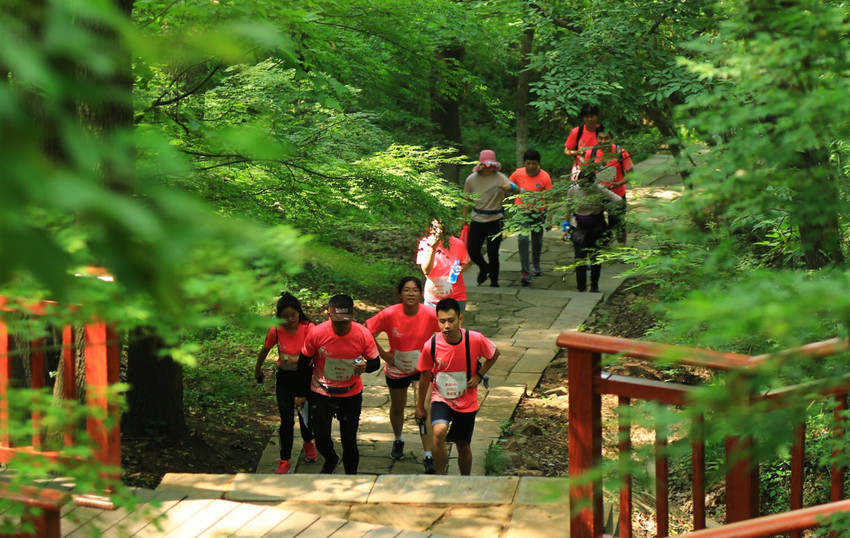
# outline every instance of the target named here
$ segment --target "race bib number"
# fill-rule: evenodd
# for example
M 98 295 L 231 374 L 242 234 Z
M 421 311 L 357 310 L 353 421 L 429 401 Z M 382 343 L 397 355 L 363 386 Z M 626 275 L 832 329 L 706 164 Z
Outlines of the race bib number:
M 411 374 L 415 372 L 418 364 L 418 360 L 421 352 L 416 350 L 408 351 L 402 351 L 396 350 L 393 357 L 396 368 L 406 374 Z
M 442 277 L 427 278 L 426 283 L 426 294 L 438 298 L 443 298 L 448 296 L 452 293 L 453 286 L 449 280 L 449 276 L 440 276 Z
M 290 355 L 283 354 L 279 355 L 278 364 L 277 362 L 279 368 L 284 371 L 296 371 L 298 363 L 299 357 L 298 355 Z
M 608 167 L 601 169 L 596 172 L 596 179 L 604 184 L 613 184 L 616 180 L 616 168 L 613 166 L 608 166 Z
M 465 372 L 438 372 L 435 380 L 437 388 L 441 395 L 447 399 L 455 399 L 462 395 L 466 389 L 466 376 Z
M 339 359 L 329 357 L 325 359 L 324 368 L 324 377 L 331 381 L 345 381 L 351 379 L 354 373 L 355 360 Z
M 577 181 L 579 177 L 581 171 L 581 167 L 577 165 L 573 165 L 572 169 L 571 170 L 571 181 Z

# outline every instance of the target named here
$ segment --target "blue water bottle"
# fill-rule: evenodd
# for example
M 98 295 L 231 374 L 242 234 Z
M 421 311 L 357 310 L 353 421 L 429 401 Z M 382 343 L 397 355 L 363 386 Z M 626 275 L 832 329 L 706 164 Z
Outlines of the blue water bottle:
M 449 278 L 451 285 L 456 283 L 461 272 L 461 268 L 459 260 L 455 260 L 451 267 Z
M 562 240 L 566 241 L 570 239 L 570 226 L 569 221 L 565 220 L 564 219 L 561 223 L 562 235 Z

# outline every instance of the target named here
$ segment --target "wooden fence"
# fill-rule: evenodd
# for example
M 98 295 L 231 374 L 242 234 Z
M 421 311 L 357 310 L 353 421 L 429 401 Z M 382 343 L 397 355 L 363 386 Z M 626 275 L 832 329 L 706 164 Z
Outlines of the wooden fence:
M 79 351 L 84 355 L 85 404 L 100 411 L 88 414 L 86 421 L 86 430 L 95 448 L 94 458 L 98 463 L 116 470 L 121 465 L 120 428 L 120 410 L 118 404 L 108 398 L 109 387 L 119 381 L 119 348 L 117 334 L 112 326 L 102 321 L 93 321 L 82 326 L 64 325 L 61 329 L 61 359 L 64 370 L 63 383 L 60 389 L 62 401 L 71 405 L 77 401 L 76 357 Z M 28 442 L 17 442 L 12 434 L 9 397 L 13 379 L 13 353 L 20 352 L 29 356 L 31 388 L 45 390 L 45 361 L 46 343 L 44 337 L 37 337 L 25 343 L 22 350 L 20 343 L 15 346 L 7 324 L 0 319 L 0 462 L 9 463 L 20 453 L 37 454 L 54 461 L 66 460 L 65 449 L 72 447 L 78 442 L 74 423 L 70 420 L 63 431 L 62 448 L 51 450 L 45 446 L 45 430 L 40 422 L 42 418 L 37 410 L 31 410 L 32 431 Z M 23 311 L 29 316 L 43 316 L 56 305 L 49 302 L 42 302 L 22 308 L 18 305 L 11 305 L 7 298 L 0 297 L 0 312 Z M 111 509 L 111 503 L 97 491 L 73 497 L 77 504 Z M 40 506 L 37 496 L 25 495 L 33 506 Z M 77 331 L 83 331 L 81 340 L 77 338 Z
M 614 375 L 602 371 L 602 353 L 655 361 L 667 361 L 673 356 L 680 363 L 741 375 L 764 363 L 789 355 L 818 358 L 848 350 L 847 340 L 829 340 L 773 355 L 751 356 L 666 345 L 570 331 L 566 331 L 559 336 L 556 344 L 567 349 L 569 386 L 569 444 L 570 506 L 578 508 L 572 512 L 570 537 L 575 538 L 595 538 L 603 535 L 602 480 L 581 480 L 581 476 L 593 469 L 602 460 L 602 395 L 615 395 L 618 399 L 619 416 L 618 449 L 621 458 L 631 458 L 631 424 L 623 417 L 634 399 L 686 407 L 696 387 Z M 726 523 L 742 522 L 759 516 L 758 466 L 750 457 L 753 440 L 746 436 L 728 436 L 725 441 L 727 467 L 725 481 Z M 803 470 L 805 443 L 805 424 L 794 425 L 791 461 L 790 512 L 766 518 L 769 525 L 782 527 L 778 532 L 790 532 L 790 536 L 799 536 L 800 529 L 815 526 L 813 512 L 826 513 L 850 509 L 847 503 L 822 506 L 801 511 L 803 500 Z M 843 413 L 847 405 L 848 383 L 836 387 L 834 383 L 821 390 L 808 383 L 762 394 L 734 394 L 744 386 L 731 381 L 726 388 L 730 397 L 752 402 L 761 400 L 780 407 L 794 395 L 815 393 L 821 398 L 835 398 L 834 435 L 839 438 L 844 436 Z M 692 427 L 692 489 L 694 530 L 706 529 L 705 498 L 706 488 L 704 418 L 697 414 Z M 667 437 L 663 427 L 656 431 L 655 449 L 656 513 L 658 536 L 668 536 L 669 521 Z M 628 476 L 619 489 L 619 537 L 632 537 L 632 479 Z M 843 499 L 844 468 L 833 467 L 831 477 L 831 499 L 834 503 Z M 698 536 L 730 536 L 721 527 L 700 532 Z

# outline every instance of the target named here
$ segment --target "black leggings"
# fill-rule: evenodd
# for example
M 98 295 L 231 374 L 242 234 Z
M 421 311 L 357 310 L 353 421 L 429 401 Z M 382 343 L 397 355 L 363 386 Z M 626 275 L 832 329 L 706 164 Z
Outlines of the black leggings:
M 604 215 L 601 213 L 587 216 L 576 215 L 577 227 L 584 232 L 584 240 L 579 244 L 574 243 L 575 261 L 577 263 L 576 270 L 577 287 L 579 291 L 587 291 L 587 269 L 589 264 L 591 276 L 591 289 L 597 289 L 601 273 L 601 265 L 597 260 L 595 254 L 599 247 L 598 243 L 606 234 L 606 225 Z
M 308 397 L 310 408 L 310 422 L 313 428 L 317 450 L 326 460 L 334 460 L 337 456 L 331 435 L 332 421 L 335 416 L 338 420 L 340 425 L 340 434 L 343 453 L 342 460 L 346 474 L 356 474 L 359 463 L 359 450 L 357 444 L 357 434 L 362 404 L 362 393 L 353 396 L 343 397 L 330 397 L 311 392 Z
M 499 250 L 502 238 L 502 228 L 503 218 L 493 221 L 484 223 L 473 221 L 470 222 L 468 245 L 468 251 L 470 258 L 479 268 L 483 272 L 487 273 L 493 285 L 498 283 L 500 265 L 499 260 Z M 485 261 L 481 251 L 486 240 L 487 255 L 488 261 Z
M 294 399 L 296 380 L 296 371 L 284 371 L 277 367 L 275 375 L 275 393 L 281 420 L 278 431 L 279 437 L 280 460 L 290 460 L 294 438 L 294 422 L 293 415 L 295 411 Z M 304 423 L 300 413 L 298 413 L 301 436 L 304 442 L 309 442 L 313 440 L 313 433 Z

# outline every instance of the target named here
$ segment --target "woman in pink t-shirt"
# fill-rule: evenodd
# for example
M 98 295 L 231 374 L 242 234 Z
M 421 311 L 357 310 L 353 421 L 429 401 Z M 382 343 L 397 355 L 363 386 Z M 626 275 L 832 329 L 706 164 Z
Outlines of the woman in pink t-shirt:
M 401 279 L 397 287 L 397 292 L 401 302 L 385 308 L 366 322 L 366 326 L 375 337 L 382 332 L 387 335 L 389 349 L 385 350 L 376 339 L 376 343 L 380 356 L 385 362 L 385 376 L 390 395 L 390 404 L 389 417 L 395 438 L 390 456 L 397 460 L 404 459 L 403 421 L 409 386 L 413 384 L 415 400 L 420 375 L 417 369 L 418 361 L 423 345 L 439 328 L 437 324 L 435 311 L 432 307 L 422 304 L 422 283 L 418 277 L 409 276 Z M 431 447 L 429 422 L 425 421 L 426 433 L 420 434 L 424 451 L 423 462 L 425 474 L 434 474 L 435 470 Z
M 291 468 L 290 460 L 294 437 L 294 421 L 293 416 L 295 409 L 294 401 L 295 395 L 296 371 L 302 346 L 312 329 L 313 325 L 304 313 L 298 300 L 287 292 L 282 292 L 276 307 L 276 315 L 283 322 L 269 329 L 263 346 L 258 356 L 254 372 L 257 383 L 262 383 L 264 379 L 263 364 L 271 349 L 276 345 L 278 350 L 278 357 L 275 372 L 275 390 L 281 421 L 278 432 L 280 456 L 279 465 L 275 473 L 280 474 L 287 474 Z M 305 423 L 300 409 L 298 415 L 305 459 L 309 462 L 316 462 L 318 457 L 311 430 Z
M 457 236 L 443 237 L 441 224 L 437 219 L 433 219 L 429 228 L 429 235 L 420 240 L 417 253 L 416 262 L 421 268 L 426 278 L 424 293 L 425 304 L 434 307 L 442 298 L 452 298 L 458 301 L 462 310 L 465 311 L 466 298 L 466 288 L 463 273 L 472 263 L 465 244 Z M 456 264 L 460 268 L 455 282 L 451 282 L 452 278 L 452 267 Z

